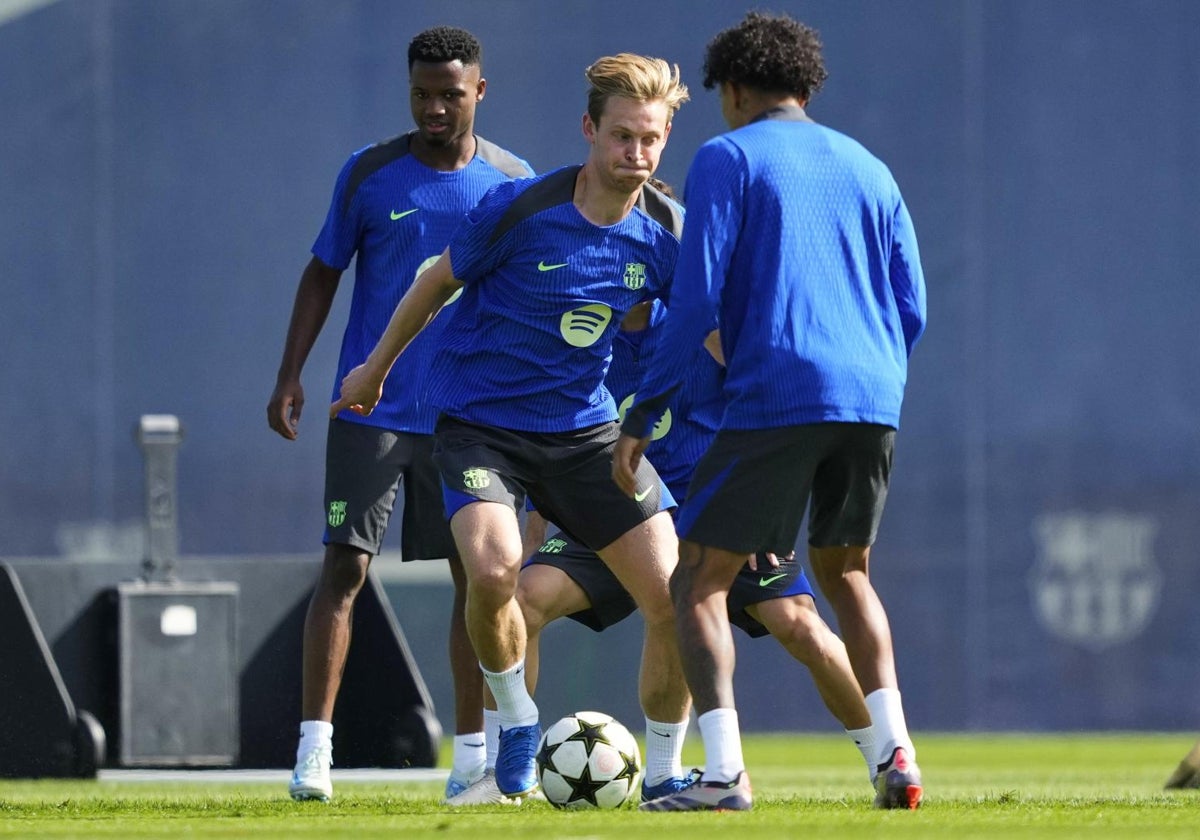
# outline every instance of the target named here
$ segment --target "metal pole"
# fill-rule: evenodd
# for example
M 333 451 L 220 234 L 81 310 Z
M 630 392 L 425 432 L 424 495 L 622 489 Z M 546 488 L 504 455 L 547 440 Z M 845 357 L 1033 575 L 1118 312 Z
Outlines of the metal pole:
M 158 574 L 165 580 L 172 580 L 179 547 L 176 493 L 177 489 L 177 451 L 182 439 L 182 430 L 178 418 L 173 415 L 142 415 L 136 430 L 136 437 L 145 458 L 146 536 L 146 551 L 143 563 L 143 577 L 148 582 Z

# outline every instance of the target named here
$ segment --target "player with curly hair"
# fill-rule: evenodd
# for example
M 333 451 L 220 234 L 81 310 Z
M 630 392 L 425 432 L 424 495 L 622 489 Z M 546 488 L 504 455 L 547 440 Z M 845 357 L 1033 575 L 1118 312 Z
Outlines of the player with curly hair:
M 614 457 L 614 479 L 629 494 L 653 428 L 687 373 L 690 355 L 717 324 L 726 367 L 726 410 L 716 438 L 697 466 L 676 520 L 681 556 L 671 581 L 682 657 L 707 757 L 704 774 L 694 786 L 641 805 L 646 810 L 750 809 L 754 800 L 742 753 L 733 689 L 734 653 L 726 600 L 740 568 L 764 552 L 784 557 L 794 548 L 807 509 L 809 561 L 818 585 L 832 605 L 854 672 L 866 697 L 877 747 L 876 806 L 917 808 L 924 792 L 900 702 L 891 635 L 885 611 L 868 577 L 868 562 L 885 504 L 909 356 L 925 325 L 925 287 L 912 220 L 888 168 L 853 139 L 813 122 L 804 109 L 826 78 L 818 34 L 792 18 L 753 12 L 709 42 L 704 65 L 705 88 L 717 87 L 729 131 L 703 144 L 692 163 L 685 186 L 688 213 L 663 340 L 627 413 Z

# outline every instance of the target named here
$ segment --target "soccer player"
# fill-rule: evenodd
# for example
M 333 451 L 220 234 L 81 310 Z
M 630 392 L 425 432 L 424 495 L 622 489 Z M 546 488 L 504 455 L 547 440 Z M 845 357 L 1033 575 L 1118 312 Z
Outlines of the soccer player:
M 789 556 L 773 567 L 765 557 L 759 557 L 756 570 L 744 565 L 736 579 L 728 601 L 730 620 L 753 638 L 772 635 L 799 661 L 809 668 L 826 706 L 848 731 L 873 773 L 873 736 L 869 715 L 842 643 L 817 614 L 812 590 L 799 563 Z M 538 676 L 538 644 L 543 627 L 564 615 L 599 633 L 622 620 L 636 609 L 633 601 L 609 569 L 586 547 L 561 532 L 544 541 L 521 569 L 517 594 L 527 631 L 526 682 L 532 692 Z M 653 434 L 646 455 L 676 499 L 683 499 L 694 465 L 716 434 L 724 408 L 723 368 L 708 351 L 701 351 L 689 366 L 687 379 Z M 665 309 L 658 301 L 631 310 L 614 342 L 613 359 L 605 384 L 621 408 L 631 404 L 645 365 L 659 341 Z M 663 782 L 678 777 L 678 771 L 649 750 L 641 798 L 647 802 L 672 791 L 662 788 Z M 664 728 L 648 723 L 647 744 L 652 747 L 663 738 Z M 484 801 L 486 782 L 462 795 Z M 681 742 L 683 733 L 671 733 Z
M 434 458 L 440 470 L 447 513 L 467 576 L 467 626 L 487 684 L 496 700 L 501 729 L 495 782 L 505 797 L 522 797 L 537 789 L 534 759 L 540 736 L 537 707 L 524 686 L 525 626 L 515 594 L 523 547 L 517 514 L 528 496 L 543 515 L 598 553 L 634 598 L 646 621 L 639 691 L 646 718 L 674 726 L 686 722 L 690 703 L 679 660 L 668 582 L 678 550 L 669 510 L 675 503 L 648 462 L 637 471 L 635 490 L 626 496 L 611 481 L 611 458 L 618 432 L 616 406 L 603 384 L 614 336 L 625 314 L 637 303 L 667 294 L 674 272 L 681 221 L 679 207 L 645 184 L 657 166 L 676 110 L 688 97 L 677 68 L 660 59 L 623 54 L 599 59 L 585 71 L 590 85 L 582 129 L 589 148 L 586 163 L 494 187 L 459 227 L 442 257 L 413 284 L 366 363 L 347 374 L 332 414 L 348 408 L 370 415 L 393 363 L 452 294 L 462 291 L 430 373 L 430 402 L 440 410 Z
M 706 756 L 705 774 L 694 786 L 643 805 L 646 810 L 750 809 L 753 792 L 745 769 L 732 687 L 733 649 L 726 603 L 731 585 L 749 558 L 764 551 L 785 555 L 795 543 L 807 507 L 809 565 L 832 607 L 870 713 L 877 747 L 876 806 L 917 808 L 924 791 L 901 707 L 888 619 L 868 577 L 868 560 L 883 511 L 910 352 L 925 327 L 925 288 L 912 221 L 887 167 L 850 138 L 813 122 L 803 110 L 826 77 L 818 35 L 790 17 L 750 13 L 736 26 L 719 33 L 706 47 L 705 88 L 719 87 L 722 112 L 731 130 L 702 145 L 685 181 L 688 212 L 672 301 L 661 346 L 624 421 L 614 460 L 614 479 L 627 493 L 636 492 L 636 473 L 655 422 L 677 388 L 692 351 L 717 324 L 726 365 L 727 408 L 714 443 L 700 460 L 677 518 L 681 557 L 671 580 L 686 676 L 694 698 Z
M 276 385 L 267 409 L 269 426 L 289 441 L 296 439 L 304 401 L 300 372 L 328 314 L 343 272 L 357 254 L 352 304 L 341 347 L 338 379 L 365 358 L 388 322 L 395 305 L 422 269 L 442 252 L 456 225 L 493 184 L 533 174 L 527 163 L 473 133 L 476 108 L 485 93 L 480 44 L 472 34 L 459 28 L 437 27 L 420 33 L 409 43 L 410 106 L 417 129 L 353 153 L 338 176 L 328 214 L 299 283 Z M 304 633 L 302 717 L 296 767 L 289 787 L 293 798 L 327 800 L 331 797 L 332 716 L 349 647 L 352 609 L 372 558 L 380 549 L 400 482 L 404 482 L 403 561 L 448 558 L 455 588 L 449 643 L 456 702 L 454 766 L 446 791 L 451 796 L 481 775 L 485 758 L 482 740 L 482 684 L 464 622 L 465 576 L 442 511 L 439 479 L 431 458 L 435 412 L 424 399 L 422 374 L 437 351 L 444 315 L 413 346 L 370 417 L 343 410 L 329 422 L 326 453 L 324 561 L 306 616 Z

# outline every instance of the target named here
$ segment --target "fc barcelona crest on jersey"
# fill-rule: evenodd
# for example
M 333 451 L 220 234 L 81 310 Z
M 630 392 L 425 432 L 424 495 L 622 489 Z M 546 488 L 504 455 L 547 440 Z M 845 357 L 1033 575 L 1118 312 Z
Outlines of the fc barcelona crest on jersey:
M 643 287 L 646 281 L 645 265 L 641 263 L 628 263 L 626 265 L 623 280 L 624 284 L 631 290 L 637 290 Z
M 473 468 L 463 471 L 463 482 L 466 487 L 470 489 L 482 489 L 488 487 L 490 483 L 490 477 L 488 471 L 483 468 Z
M 327 519 L 328 523 L 331 527 L 338 527 L 344 523 L 346 516 L 347 501 L 342 500 L 330 502 Z

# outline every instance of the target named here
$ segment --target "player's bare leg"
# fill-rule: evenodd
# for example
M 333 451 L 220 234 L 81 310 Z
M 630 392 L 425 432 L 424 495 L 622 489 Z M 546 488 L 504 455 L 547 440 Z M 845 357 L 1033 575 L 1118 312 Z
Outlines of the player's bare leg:
M 520 572 L 517 597 L 525 623 L 526 635 L 525 659 L 526 663 L 525 676 L 526 685 L 531 695 L 535 693 L 538 678 L 540 657 L 539 652 L 541 630 L 552 621 L 579 611 L 588 609 L 591 605 L 584 590 L 562 570 L 551 566 L 536 563 L 526 567 Z
M 488 671 L 499 672 L 512 667 L 524 656 L 525 642 L 524 622 L 515 596 L 521 559 L 521 538 L 517 517 L 510 507 L 496 502 L 478 501 L 467 505 L 455 513 L 451 520 L 451 526 L 467 580 L 467 588 L 464 614 L 467 631 L 479 663 Z
M 814 577 L 837 617 L 839 633 L 844 643 L 853 669 L 864 695 L 882 688 L 897 688 L 897 682 L 891 633 L 886 613 L 869 579 L 869 547 L 846 547 L 810 548 L 808 553 Z
M 634 600 L 643 617 L 645 630 L 639 679 L 639 696 L 645 717 L 646 766 L 641 793 L 643 801 L 658 798 L 691 785 L 695 780 L 695 774 L 683 772 L 682 751 L 688 725 L 690 699 L 677 641 L 673 604 L 670 598 L 670 577 L 678 558 L 678 543 L 669 513 L 659 513 L 631 529 L 598 553 Z
M 825 705 L 844 728 L 865 762 L 872 785 L 877 777 L 878 754 L 871 717 L 858 682 L 853 673 L 844 644 L 819 615 L 812 597 L 804 594 L 772 599 L 747 606 L 747 612 L 764 626 L 798 662 L 806 666 Z
M 467 579 L 466 626 L 486 681 L 496 701 L 501 731 L 495 779 L 501 792 L 510 797 L 521 797 L 537 789 L 537 781 L 533 759 L 540 734 L 537 708 L 527 690 L 524 681 L 526 637 L 524 621 L 515 595 L 522 556 L 521 532 L 516 514 L 508 505 L 478 500 L 458 510 L 451 518 L 451 527 Z
M 337 695 L 340 687 L 350 643 L 354 602 L 365 581 L 372 555 L 354 547 L 340 544 L 329 544 L 326 548 L 321 572 L 310 600 L 304 626 L 302 672 L 302 720 L 331 721 Z
M 870 718 L 859 683 L 855 677 L 844 644 L 820 617 L 812 598 L 804 594 L 788 598 L 776 598 L 749 606 L 746 611 L 764 626 L 772 636 L 778 640 L 793 658 L 808 668 L 823 702 L 836 719 L 849 731 L 870 727 Z
M 662 512 L 632 528 L 612 543 L 597 552 L 635 601 L 646 625 L 639 682 L 639 694 L 644 712 L 652 719 L 672 722 L 685 720 L 691 705 L 676 636 L 675 618 L 670 595 L 670 577 L 676 561 L 678 544 L 670 514 Z
M 697 721 L 704 743 L 706 761 L 704 775 L 689 787 L 642 804 L 641 809 L 655 811 L 692 810 L 745 810 L 752 807 L 752 794 L 744 762 L 733 692 L 735 652 L 727 610 L 728 592 L 739 570 L 749 560 L 748 556 L 702 546 L 684 539 L 680 544 L 679 561 L 670 579 L 670 589 L 675 609 L 677 631 L 684 669 L 698 713 Z
M 550 622 L 571 613 L 588 608 L 590 604 L 584 591 L 566 574 L 559 569 L 541 564 L 532 564 L 519 573 L 517 597 L 526 626 L 525 683 L 530 696 L 535 693 L 539 669 L 539 644 L 541 630 Z M 495 779 L 495 762 L 498 751 L 489 745 L 491 758 L 482 778 L 455 797 L 447 797 L 446 804 L 456 807 L 510 803 L 514 801 L 501 793 Z M 483 688 L 484 708 L 496 712 L 496 701 L 484 683 Z M 488 738 L 496 737 L 496 732 L 489 731 Z
M 918 808 L 923 796 L 921 776 L 915 762 L 915 751 L 908 733 L 900 699 L 890 627 L 885 610 L 869 579 L 870 547 L 862 546 L 816 548 L 809 546 L 809 558 L 817 583 L 834 610 L 852 667 L 862 689 L 871 716 L 879 748 L 876 784 L 876 806 L 884 808 Z
M 451 800 L 482 779 L 486 768 L 486 749 L 483 712 L 483 677 L 466 627 L 465 614 L 467 583 L 461 561 L 456 555 L 447 559 L 454 588 L 448 639 L 448 652 L 454 690 L 455 718 L 453 764 L 445 789 L 445 800 Z
M 449 635 L 449 653 L 455 696 L 455 722 L 457 735 L 482 731 L 482 716 L 483 680 L 478 667 L 478 661 L 468 633 L 465 619 L 467 583 L 461 560 L 449 557 L 449 566 L 454 587 L 454 594 Z
M 680 558 L 670 583 L 684 668 L 698 715 L 720 708 L 734 709 L 733 679 L 735 651 L 727 610 L 727 594 L 738 572 L 747 561 L 747 556 L 702 546 L 683 539 L 680 543 Z
M 326 547 L 321 571 L 307 610 L 303 635 L 302 672 L 302 720 L 296 767 L 289 788 L 292 798 L 326 800 L 333 796 L 329 770 L 332 763 L 332 718 L 336 699 L 339 692 L 350 643 L 354 603 L 365 581 L 372 555 L 357 548 L 342 544 L 331 544 Z

